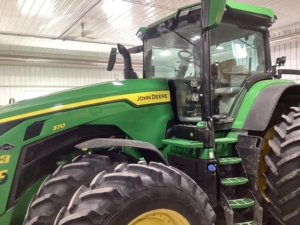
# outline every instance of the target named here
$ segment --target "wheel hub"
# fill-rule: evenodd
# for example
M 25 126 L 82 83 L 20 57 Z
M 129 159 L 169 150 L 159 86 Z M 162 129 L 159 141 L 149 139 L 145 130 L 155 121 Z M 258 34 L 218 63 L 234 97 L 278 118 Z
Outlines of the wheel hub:
M 166 209 L 156 209 L 158 210 L 153 210 L 145 213 L 139 216 L 128 224 L 129 225 L 178 225 L 190 225 L 190 223 L 180 214 L 172 210 Z

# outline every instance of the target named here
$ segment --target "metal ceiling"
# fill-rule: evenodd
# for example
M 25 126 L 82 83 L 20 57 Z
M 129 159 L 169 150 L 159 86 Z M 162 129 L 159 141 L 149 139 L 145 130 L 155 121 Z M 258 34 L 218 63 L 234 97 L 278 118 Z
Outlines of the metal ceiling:
M 128 46 L 139 45 L 141 42 L 135 35 L 139 27 L 148 25 L 172 13 L 179 7 L 196 2 L 195 0 L 0 0 L 0 45 L 20 47 L 39 47 L 45 49 L 59 49 L 98 52 L 109 52 L 112 45 L 120 42 Z M 293 29 L 299 26 L 300 22 L 300 5 L 297 0 L 238 0 L 238 1 L 262 6 L 272 8 L 278 17 L 277 21 L 271 30 L 274 36 L 278 36 L 278 33 L 288 29 Z M 84 34 L 88 37 L 82 37 L 81 23 L 84 23 Z

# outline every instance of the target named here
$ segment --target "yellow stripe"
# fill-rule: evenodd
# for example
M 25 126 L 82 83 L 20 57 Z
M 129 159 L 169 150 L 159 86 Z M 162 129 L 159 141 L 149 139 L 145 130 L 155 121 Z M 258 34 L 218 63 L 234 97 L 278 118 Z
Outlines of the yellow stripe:
M 74 103 L 63 105 L 56 106 L 49 108 L 35 111 L 23 114 L 2 119 L 0 119 L 0 124 L 3 123 L 12 121 L 26 118 L 55 112 L 81 107 L 102 103 L 121 100 L 127 100 L 138 106 L 144 105 L 161 103 L 170 101 L 170 95 L 169 91 L 155 91 L 153 92 L 144 92 L 131 94 L 127 94 L 115 96 L 113 96 L 101 98 L 85 101 Z

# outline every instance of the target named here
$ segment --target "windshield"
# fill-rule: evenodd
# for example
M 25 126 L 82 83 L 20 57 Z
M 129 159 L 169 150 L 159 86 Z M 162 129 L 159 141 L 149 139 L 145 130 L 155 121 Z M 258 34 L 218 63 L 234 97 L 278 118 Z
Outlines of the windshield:
M 247 80 L 248 80 L 253 76 L 266 72 L 266 68 L 264 36 L 261 32 L 240 28 L 236 23 L 222 22 L 219 27 L 216 28 L 211 31 L 211 45 L 210 49 L 211 57 L 211 70 L 212 104 L 213 114 L 218 115 L 223 115 L 228 116 L 229 113 L 234 104 L 236 96 L 240 93 Z
M 145 78 L 173 78 L 200 77 L 199 59 L 200 33 L 200 25 L 197 23 L 186 24 L 177 27 L 174 31 L 170 31 L 166 30 L 159 35 L 155 37 L 145 40 L 144 45 L 144 60 Z M 181 22 L 183 23 L 187 21 Z M 181 36 L 185 38 L 181 38 Z
M 200 65 L 200 48 L 201 44 L 200 31 L 200 26 L 199 21 L 189 22 L 185 20 L 178 24 L 177 28 L 173 32 L 166 29 L 158 35 L 145 41 L 144 42 L 144 76 L 147 78 L 168 78 L 171 86 L 174 86 L 174 92 L 177 109 L 175 113 L 181 122 L 188 122 L 201 121 L 201 106 L 199 92 L 201 84 Z

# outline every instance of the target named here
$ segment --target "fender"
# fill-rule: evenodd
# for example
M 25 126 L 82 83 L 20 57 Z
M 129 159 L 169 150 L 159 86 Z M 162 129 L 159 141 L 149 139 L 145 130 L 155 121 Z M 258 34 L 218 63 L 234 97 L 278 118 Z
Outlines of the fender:
M 292 93 L 294 96 L 299 95 L 299 104 L 300 102 L 300 84 L 283 84 L 281 85 L 273 85 L 265 88 L 259 95 L 256 99 L 246 119 L 242 129 L 244 130 L 263 131 L 266 129 L 274 112 L 274 110 L 281 97 L 290 93 Z
M 93 139 L 82 143 L 75 146 L 75 147 L 79 149 L 87 148 L 91 148 L 122 147 L 131 147 L 136 148 L 148 163 L 151 161 L 156 160 L 154 161 L 160 162 L 168 166 L 169 166 L 169 164 L 160 151 L 153 145 L 149 143 L 140 141 L 124 139 L 104 138 L 96 138 L 98 139 Z

